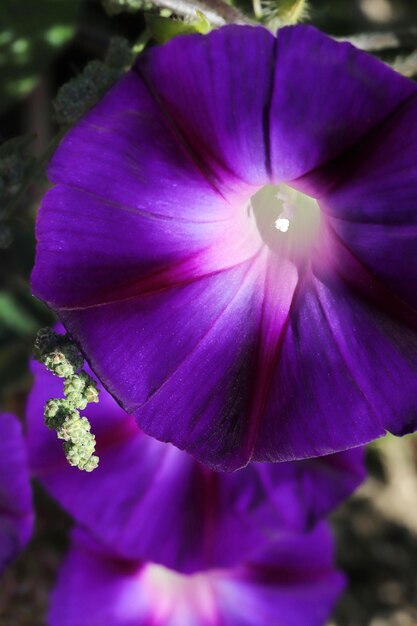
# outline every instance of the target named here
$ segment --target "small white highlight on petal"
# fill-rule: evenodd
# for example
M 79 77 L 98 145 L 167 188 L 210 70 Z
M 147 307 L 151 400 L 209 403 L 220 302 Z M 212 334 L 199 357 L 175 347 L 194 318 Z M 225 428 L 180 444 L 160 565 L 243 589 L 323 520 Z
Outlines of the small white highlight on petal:
M 275 228 L 281 232 L 286 233 L 288 230 L 290 225 L 290 221 L 286 218 L 284 217 L 280 217 L 276 219 L 275 224 Z

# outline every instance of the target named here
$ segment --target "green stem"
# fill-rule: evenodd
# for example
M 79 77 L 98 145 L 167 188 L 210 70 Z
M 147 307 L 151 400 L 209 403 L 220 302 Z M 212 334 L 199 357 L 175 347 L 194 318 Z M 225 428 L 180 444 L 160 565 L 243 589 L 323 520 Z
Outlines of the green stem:
M 255 16 L 258 20 L 261 20 L 263 16 L 263 14 L 261 0 L 252 0 L 253 11 Z
M 138 38 L 134 44 L 132 48 L 133 54 L 137 55 L 141 54 L 148 44 L 152 37 L 152 35 L 148 28 L 146 28 Z
M 152 4 L 159 9 L 170 9 L 174 14 L 182 17 L 194 19 L 197 11 L 202 12 L 213 26 L 220 26 L 226 23 L 234 23 L 243 24 L 254 23 L 240 11 L 222 0 L 152 0 Z

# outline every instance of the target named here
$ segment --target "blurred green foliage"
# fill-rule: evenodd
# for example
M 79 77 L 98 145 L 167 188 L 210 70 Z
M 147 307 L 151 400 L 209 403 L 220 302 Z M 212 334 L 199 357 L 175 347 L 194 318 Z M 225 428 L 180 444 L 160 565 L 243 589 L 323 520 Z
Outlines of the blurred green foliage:
M 0 0 L 0 74 L 2 79 L 0 86 L 0 113 L 7 109 L 15 101 L 23 97 L 36 86 L 41 74 L 49 65 L 57 53 L 74 35 L 80 6 L 80 0 Z
M 102 0 L 103 6 L 107 13 L 111 16 L 113 16 L 123 12 L 134 13 L 140 10 L 148 10 L 152 9 L 152 2 L 149 0 Z
M 14 287 L 8 286 L 0 291 L 0 400 L 2 404 L 6 402 L 9 394 L 27 389 L 30 383 L 30 375 L 28 369 L 28 359 L 32 349 L 36 332 L 41 325 L 51 323 L 53 318 L 43 305 L 32 298 L 27 285 L 23 283 L 18 283 Z
M 34 135 L 22 135 L 5 142 L 0 147 L 0 222 L 5 220 L 8 216 L 11 210 L 11 206 L 13 199 L 19 191 L 26 177 L 30 172 L 34 165 L 34 159 L 30 153 L 30 145 L 34 139 Z M 1 242 L 0 236 L 0 247 L 4 247 Z

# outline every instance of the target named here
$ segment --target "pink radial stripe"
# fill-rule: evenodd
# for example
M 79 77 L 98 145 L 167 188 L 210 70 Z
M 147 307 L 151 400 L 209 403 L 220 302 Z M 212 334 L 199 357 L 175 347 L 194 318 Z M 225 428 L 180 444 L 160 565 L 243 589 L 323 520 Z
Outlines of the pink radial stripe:
M 244 264 L 256 258 L 264 246 L 254 219 L 249 219 L 242 209 L 237 211 L 237 215 L 222 226 L 222 234 L 207 247 L 177 262 L 172 263 L 149 275 L 141 275 L 138 269 L 138 277 L 124 284 L 122 280 L 118 286 L 104 292 L 101 296 L 97 295 L 92 301 L 86 300 L 75 306 L 62 306 L 59 310 L 64 311 L 76 309 L 83 309 L 143 297 L 158 292 L 179 287 L 188 283 L 206 278 L 212 275 Z
M 240 264 L 255 254 L 262 244 L 254 219 L 246 214 L 243 202 L 222 220 L 204 223 L 142 215 L 78 190 L 67 190 L 61 185 L 49 191 L 43 203 L 43 218 L 37 224 L 37 235 L 40 240 L 49 232 L 48 245 L 38 251 L 37 264 L 39 271 L 32 276 L 35 284 L 40 274 L 49 276 L 47 298 L 50 305 L 59 304 L 59 308 L 80 308 L 124 299 L 192 280 Z M 73 205 L 89 201 L 89 213 L 80 220 L 73 220 Z
M 213 446 L 226 445 L 229 438 L 237 444 L 245 433 L 245 416 L 251 391 L 249 386 L 245 397 L 240 394 L 237 380 L 245 378 L 253 379 L 254 354 L 259 340 L 259 318 L 261 311 L 266 267 L 265 262 L 269 255 L 265 247 L 263 253 L 240 268 L 234 268 L 221 275 L 211 277 L 212 287 L 208 290 L 207 279 L 177 288 L 178 310 L 173 297 L 173 293 L 169 293 L 170 307 L 166 307 L 166 292 L 159 292 L 144 299 L 141 307 L 133 300 L 101 307 L 61 313 L 61 317 L 71 332 L 98 346 L 104 341 L 94 332 L 101 328 L 101 320 L 106 319 L 117 325 L 119 314 L 128 325 L 139 323 L 145 334 L 139 333 L 126 347 L 123 331 L 118 333 L 114 351 L 102 354 L 117 378 L 117 387 L 113 386 L 116 379 L 109 380 L 109 389 L 116 397 L 124 394 L 123 388 L 130 391 L 131 401 L 125 408 L 129 413 L 140 413 L 144 431 L 165 441 L 181 438 L 182 424 L 187 426 L 208 450 Z M 156 359 L 153 366 L 145 372 L 141 360 L 147 356 L 146 344 L 155 346 L 151 352 L 157 355 L 163 348 L 166 359 L 164 368 Z M 158 328 L 158 333 L 147 333 L 144 313 L 151 315 Z M 227 437 L 219 442 L 217 435 L 220 424 L 229 421 Z M 135 371 L 142 373 L 133 379 L 131 374 L 125 374 L 125 364 L 130 370 L 132 357 L 136 362 Z M 196 394 L 191 384 L 185 391 L 179 383 L 183 380 L 194 381 L 200 392 Z M 242 466 L 248 461 L 246 454 L 239 454 L 239 460 L 235 459 L 232 467 Z M 90 362 L 105 385 L 108 381 L 103 377 L 99 363 Z M 185 306 L 189 312 L 188 324 L 184 325 L 181 313 Z M 244 316 L 245 304 L 250 306 L 251 315 L 249 320 Z M 176 336 L 176 343 L 170 347 L 166 336 Z M 197 308 L 203 292 L 206 304 Z M 181 409 L 184 400 L 189 408 L 185 414 Z M 229 346 L 225 360 L 225 335 Z M 188 300 L 194 291 L 198 299 Z M 161 413 L 165 420 L 155 419 Z M 157 310 L 155 302 L 161 302 Z
M 274 370 L 279 356 L 280 343 L 285 332 L 292 302 L 299 279 L 299 275 L 297 267 L 285 258 L 276 255 L 267 248 L 263 251 L 265 256 L 265 277 L 262 291 L 263 295 L 258 337 L 253 364 L 254 373 L 248 410 L 245 420 L 248 424 L 245 451 L 247 458 L 251 459 L 257 443 L 258 428 L 261 421 Z

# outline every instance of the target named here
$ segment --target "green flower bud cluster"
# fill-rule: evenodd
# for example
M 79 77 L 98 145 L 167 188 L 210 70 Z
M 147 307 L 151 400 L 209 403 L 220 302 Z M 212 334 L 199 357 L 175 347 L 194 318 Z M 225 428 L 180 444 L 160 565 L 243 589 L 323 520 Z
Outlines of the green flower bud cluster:
M 71 466 L 75 466 L 85 471 L 90 472 L 97 468 L 99 463 L 99 458 L 91 453 L 94 451 L 94 443 L 91 444 L 91 448 L 89 445 L 77 445 L 72 442 L 65 442 L 63 447 L 64 447 L 65 454 L 68 461 Z
M 44 410 L 44 414 L 45 422 L 48 428 L 58 431 L 60 431 L 65 421 L 69 418 L 71 418 L 71 412 L 77 414 L 76 410 L 71 408 L 67 401 L 63 399 L 49 399 L 45 405 Z
M 64 385 L 64 393 L 68 401 L 75 407 L 80 410 L 84 410 L 88 403 L 97 403 L 99 400 L 99 393 L 95 381 L 86 372 L 82 371 L 66 378 Z
M 56 375 L 62 378 L 66 378 L 74 374 L 79 367 L 84 363 L 76 348 L 71 343 L 61 349 L 52 352 L 45 356 L 43 360 L 44 365 L 52 372 Z
M 47 427 L 56 431 L 58 439 L 63 440 L 63 449 L 69 464 L 85 471 L 93 471 L 98 465 L 99 459 L 95 454 L 95 437 L 91 432 L 91 427 L 87 418 L 80 415 L 79 411 L 85 409 L 89 402 L 99 402 L 99 394 L 96 382 L 86 371 L 80 370 L 84 361 L 76 346 L 67 336 L 60 335 L 48 328 L 40 330 L 37 335 L 34 348 L 35 358 L 45 365 L 52 373 L 64 379 L 64 392 L 65 398 L 55 398 L 48 400 L 44 408 L 44 416 Z
M 60 377 L 65 378 L 74 374 L 77 370 L 83 366 L 84 360 L 77 348 L 66 336 L 57 335 L 52 329 L 46 328 L 40 330 L 37 335 L 35 342 L 34 351 L 35 358 L 45 365 L 52 373 Z
M 70 464 L 86 471 L 91 471 L 97 467 L 99 461 L 98 457 L 93 454 L 95 450 L 95 438 L 91 431 L 91 427 L 87 418 L 81 416 L 78 410 L 74 408 L 67 399 L 51 399 L 46 403 L 44 411 L 45 423 L 50 428 L 56 430 L 58 439 L 65 441 L 63 447 L 67 459 Z

